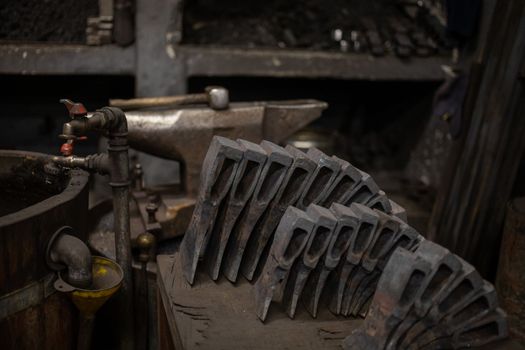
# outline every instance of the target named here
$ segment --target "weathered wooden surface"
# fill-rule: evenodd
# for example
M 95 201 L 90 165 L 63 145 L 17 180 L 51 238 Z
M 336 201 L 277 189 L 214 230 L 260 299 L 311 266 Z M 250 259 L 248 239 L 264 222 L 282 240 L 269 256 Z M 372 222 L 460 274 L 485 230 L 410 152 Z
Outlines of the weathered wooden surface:
M 508 203 L 505 225 L 500 252 L 496 285 L 499 295 L 500 304 L 508 312 L 510 330 L 513 335 L 525 342 L 525 197 L 520 197 Z
M 5 350 L 39 349 L 46 350 L 69 350 L 75 348 L 78 328 L 77 323 L 77 310 L 65 294 L 59 293 L 54 293 L 42 303 L 38 305 L 24 310 L 10 316 L 0 322 L 0 349 Z
M 483 52 L 479 65 L 479 86 L 468 102 L 464 120 L 461 125 L 462 131 L 457 148 L 452 149 L 452 158 L 447 167 L 449 171 L 444 176 L 444 182 L 439 191 L 429 229 L 429 238 L 443 245 L 470 262 L 487 278 L 492 279 L 497 265 L 497 257 L 506 203 L 511 193 L 519 163 L 525 148 L 525 120 L 524 116 L 525 104 L 523 80 L 519 79 L 525 53 L 525 8 L 522 0 L 503 1 L 499 0 L 496 4 Z
M 361 320 L 349 319 L 333 316 L 325 307 L 316 319 L 312 319 L 302 307 L 298 312 L 294 320 L 290 320 L 277 305 L 272 305 L 267 321 L 263 324 L 256 316 L 251 284 L 243 280 L 234 285 L 224 279 L 214 282 L 204 273 L 198 274 L 194 286 L 190 287 L 183 277 L 177 256 L 162 256 L 158 257 L 158 282 L 175 349 L 325 349 L 340 349 L 342 340 L 361 324 Z

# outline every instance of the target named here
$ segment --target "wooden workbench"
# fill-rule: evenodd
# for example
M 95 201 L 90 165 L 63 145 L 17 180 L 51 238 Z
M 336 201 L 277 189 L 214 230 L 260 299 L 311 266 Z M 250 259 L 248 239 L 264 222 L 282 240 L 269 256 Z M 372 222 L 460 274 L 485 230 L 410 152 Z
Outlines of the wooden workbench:
M 340 349 L 342 340 L 363 321 L 334 316 L 325 307 L 320 311 L 317 319 L 313 319 L 304 308 L 299 308 L 295 320 L 290 320 L 280 308 L 279 305 L 273 304 L 266 321 L 262 323 L 256 316 L 252 285 L 243 279 L 235 285 L 224 279 L 214 282 L 203 272 L 198 273 L 195 285 L 191 288 L 182 275 L 177 255 L 172 256 L 160 255 L 158 259 L 158 280 L 160 293 L 172 342 L 176 349 L 308 349 Z
M 158 267 L 157 277 L 159 294 L 159 341 L 161 350 L 222 349 L 257 349 L 261 350 L 292 349 L 341 349 L 342 340 L 361 324 L 362 319 L 349 319 L 332 315 L 326 308 L 320 308 L 318 318 L 314 319 L 299 305 L 295 320 L 290 320 L 276 303 L 272 305 L 266 321 L 262 323 L 256 316 L 252 285 L 243 279 L 235 285 L 224 279 L 214 282 L 203 271 L 198 271 L 195 284 L 191 287 L 183 277 L 177 255 L 159 255 L 157 259 Z M 514 339 L 488 345 L 478 350 L 524 350 Z

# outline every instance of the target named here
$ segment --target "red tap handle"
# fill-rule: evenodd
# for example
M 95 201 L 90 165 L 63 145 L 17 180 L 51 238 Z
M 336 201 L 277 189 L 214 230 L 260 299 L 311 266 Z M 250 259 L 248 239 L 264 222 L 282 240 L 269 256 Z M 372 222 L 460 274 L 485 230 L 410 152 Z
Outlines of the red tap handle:
M 68 110 L 70 117 L 74 119 L 78 117 L 83 117 L 87 115 L 87 111 L 83 104 L 74 102 L 68 99 L 61 99 L 60 102 L 64 104 Z
M 77 141 L 82 141 L 87 140 L 87 137 L 85 136 L 81 136 L 74 139 L 69 139 L 68 141 L 61 145 L 60 149 L 60 153 L 64 156 L 70 156 L 73 154 L 74 146 L 74 142 Z

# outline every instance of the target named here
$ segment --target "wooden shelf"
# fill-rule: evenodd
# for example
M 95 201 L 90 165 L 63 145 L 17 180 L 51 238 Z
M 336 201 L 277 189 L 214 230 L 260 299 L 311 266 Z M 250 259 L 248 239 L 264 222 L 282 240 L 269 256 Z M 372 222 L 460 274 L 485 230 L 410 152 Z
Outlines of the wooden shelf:
M 232 48 L 183 45 L 178 48 L 177 54 L 181 54 L 185 63 L 187 76 L 248 76 L 281 77 L 325 78 L 342 79 L 375 80 L 441 80 L 445 77 L 441 66 L 449 63 L 449 58 L 436 56 L 425 58 L 414 57 L 408 60 L 402 60 L 395 56 L 374 57 L 367 54 L 360 54 L 298 50 L 252 49 L 240 49 Z
M 60 75 L 71 74 L 84 75 L 82 74 L 135 75 L 135 54 L 134 47 L 121 48 L 113 45 L 101 46 L 69 45 L 29 44 L 1 44 L 0 49 L 0 73 L 5 74 Z

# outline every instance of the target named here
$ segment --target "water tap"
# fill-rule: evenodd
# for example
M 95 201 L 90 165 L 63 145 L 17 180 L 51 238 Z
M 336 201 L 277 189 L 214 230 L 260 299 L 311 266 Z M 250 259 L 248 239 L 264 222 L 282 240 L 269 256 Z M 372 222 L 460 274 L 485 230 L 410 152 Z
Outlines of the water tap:
M 64 144 L 61 145 L 60 151 L 63 155 L 67 157 L 72 155 L 74 150 L 74 141 L 82 141 L 87 139 L 87 137 L 83 135 L 79 136 L 75 134 L 75 124 L 79 124 L 84 125 L 87 121 L 87 111 L 82 103 L 76 103 L 70 100 L 66 99 L 61 99 L 60 102 L 64 104 L 68 110 L 70 116 L 73 121 L 64 124 L 62 133 L 59 137 L 66 140 Z

